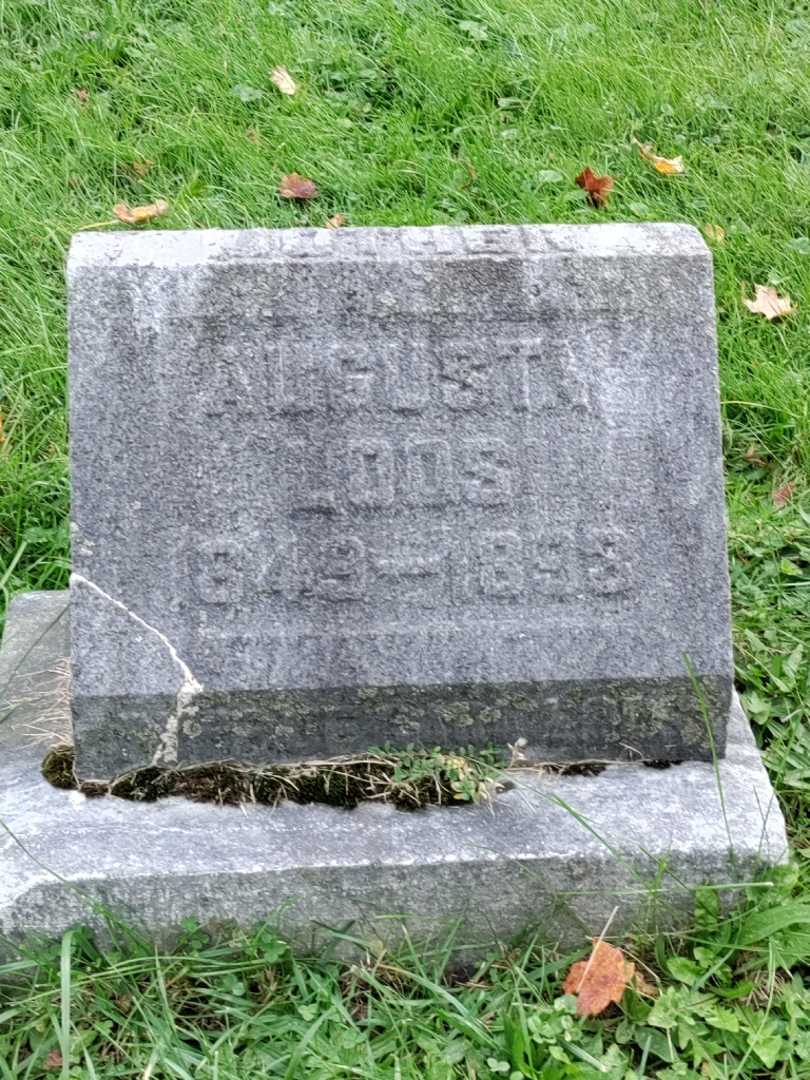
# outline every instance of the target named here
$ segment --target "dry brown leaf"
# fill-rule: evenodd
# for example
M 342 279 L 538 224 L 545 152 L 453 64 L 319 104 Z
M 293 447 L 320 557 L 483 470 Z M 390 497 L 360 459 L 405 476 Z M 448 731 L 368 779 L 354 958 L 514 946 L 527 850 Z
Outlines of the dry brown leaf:
M 337 213 L 325 222 L 325 228 L 332 230 L 337 229 L 345 225 L 346 219 L 344 215 Z
M 577 995 L 577 1013 L 581 1016 L 595 1016 L 601 1014 L 611 1003 L 619 1004 L 628 982 L 634 977 L 635 965 L 628 961 L 621 950 L 600 939 L 594 939 L 594 945 L 590 958 L 573 964 L 563 986 L 564 993 Z
M 286 68 L 281 65 L 274 67 L 270 75 L 271 81 L 274 83 L 281 93 L 291 96 L 297 92 L 298 87 Z
M 713 224 L 706 224 L 703 228 L 704 235 L 711 241 L 719 244 L 724 242 L 726 234 L 725 229 L 721 226 Z
M 600 209 L 605 205 L 614 186 L 614 179 L 609 175 L 597 176 L 590 167 L 586 167 L 575 179 L 575 183 L 585 191 L 592 205 Z
M 767 463 L 758 453 L 758 447 L 753 443 L 748 449 L 744 455 L 745 460 L 751 464 L 754 464 L 761 467 L 765 467 Z
M 774 506 L 778 509 L 783 508 L 792 497 L 796 489 L 796 482 L 787 482 L 773 492 L 772 498 Z
M 148 173 L 154 164 L 153 160 L 146 159 L 132 162 L 131 167 L 132 171 L 139 179 L 143 179 Z
M 119 220 L 128 224 L 141 224 L 161 216 L 168 212 L 169 204 L 164 200 L 156 200 L 154 203 L 137 207 L 131 207 L 125 203 L 116 204 L 113 208 L 113 213 Z
M 43 1062 L 43 1069 L 50 1071 L 61 1069 L 63 1065 L 63 1059 L 59 1050 L 55 1049 L 47 1054 Z
M 248 128 L 245 133 L 245 137 L 250 141 L 255 144 L 258 142 L 259 137 L 258 133 L 255 128 Z
M 762 315 L 770 321 L 789 315 L 795 310 L 789 296 L 780 297 L 775 289 L 771 286 L 755 285 L 755 297 L 751 299 L 744 299 L 745 304 L 751 312 Z
M 84 88 L 79 88 L 75 90 L 75 95 L 81 104 L 86 104 L 89 99 L 89 91 Z
M 292 173 L 283 177 L 279 185 L 278 192 L 282 197 L 291 199 L 308 200 L 318 196 L 318 190 L 316 184 L 311 180 L 296 173 Z
M 683 158 L 680 156 L 670 159 L 659 156 L 654 153 L 651 145 L 642 143 L 635 139 L 632 141 L 638 146 L 641 157 L 655 168 L 656 171 L 663 175 L 675 175 L 683 173 L 685 169 Z
M 3 414 L 0 414 L 0 447 L 6 442 L 6 437 L 4 431 L 4 419 Z
M 642 972 L 636 969 L 633 975 L 631 983 L 632 987 L 642 996 L 655 997 L 659 995 L 659 988 L 644 977 Z

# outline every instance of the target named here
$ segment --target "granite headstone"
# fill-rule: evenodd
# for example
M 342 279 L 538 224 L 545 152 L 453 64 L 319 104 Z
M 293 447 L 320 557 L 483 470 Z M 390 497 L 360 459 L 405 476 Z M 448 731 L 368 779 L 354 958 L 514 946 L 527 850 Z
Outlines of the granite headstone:
M 711 258 L 696 230 L 680 225 L 598 226 L 511 226 L 166 232 L 77 236 L 69 260 L 73 567 L 71 583 L 72 704 L 79 773 L 99 780 L 150 763 L 161 766 L 215 760 L 280 761 L 368 750 L 372 745 L 526 743 L 546 760 L 707 758 L 723 751 L 732 680 Z

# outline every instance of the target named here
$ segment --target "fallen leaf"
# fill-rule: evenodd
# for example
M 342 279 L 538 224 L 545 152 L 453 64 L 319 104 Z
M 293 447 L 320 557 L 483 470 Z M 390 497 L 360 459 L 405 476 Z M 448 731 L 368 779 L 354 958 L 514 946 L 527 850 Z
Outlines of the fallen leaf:
M 136 161 L 132 162 L 131 167 L 132 170 L 139 179 L 143 179 L 155 163 L 151 160 L 146 159 L 144 160 Z
M 793 482 L 787 482 L 773 492 L 772 499 L 774 506 L 778 509 L 783 508 L 791 498 L 795 491 L 797 485 Z
M 719 244 L 724 242 L 726 234 L 725 230 L 722 226 L 711 224 L 706 224 L 703 228 L 703 233 L 709 240 Z
M 605 205 L 614 186 L 614 180 L 610 175 L 597 176 L 590 167 L 586 167 L 575 179 L 575 183 L 585 191 L 592 205 L 600 209 Z
M 766 462 L 763 458 L 759 456 L 757 445 L 752 444 L 748 449 L 744 455 L 745 460 L 750 463 L 762 467 L 766 467 Z
M 744 303 L 752 313 L 760 314 L 770 321 L 789 315 L 795 310 L 789 296 L 780 297 L 775 289 L 771 286 L 755 285 L 755 297 L 751 299 L 745 299 Z
M 670 159 L 659 156 L 654 153 L 651 145 L 642 143 L 635 139 L 632 141 L 638 146 L 641 157 L 654 167 L 656 171 L 663 175 L 674 175 L 683 173 L 685 169 L 683 158 L 680 156 Z
M 50 1071 L 60 1069 L 63 1065 L 63 1059 L 60 1051 L 55 1049 L 48 1053 L 43 1062 L 43 1069 Z
M 325 228 L 332 230 L 338 229 L 344 225 L 346 220 L 344 215 L 340 214 L 336 214 L 325 222 Z
M 274 67 L 270 75 L 271 81 L 274 83 L 281 93 L 291 96 L 297 92 L 298 87 L 286 68 L 281 65 Z
M 165 214 L 169 209 L 169 204 L 164 200 L 157 200 L 156 202 L 144 206 L 132 207 L 125 203 L 118 203 L 113 208 L 114 215 L 120 220 L 128 224 L 140 224 L 152 220 Z
M 259 138 L 258 133 L 255 128 L 248 128 L 245 133 L 245 137 L 250 141 L 255 144 L 257 143 Z
M 0 414 L 0 445 L 6 442 L 6 437 L 4 433 L 4 419 L 2 414 Z
M 75 95 L 81 104 L 85 104 L 89 99 L 89 91 L 84 88 L 79 88 L 75 90 Z
M 631 984 L 636 991 L 643 996 L 653 997 L 658 996 L 659 990 L 657 986 L 646 979 L 642 972 L 636 969 L 631 980 Z
M 279 185 L 278 192 L 282 197 L 291 199 L 306 200 L 312 199 L 318 195 L 317 185 L 311 180 L 294 172 L 283 177 Z
M 619 1003 L 626 987 L 635 972 L 635 965 L 627 961 L 622 951 L 601 939 L 594 939 L 594 946 L 590 958 L 573 964 L 563 986 L 564 993 L 577 995 L 577 1013 L 581 1016 L 595 1016 L 603 1012 L 612 1003 Z

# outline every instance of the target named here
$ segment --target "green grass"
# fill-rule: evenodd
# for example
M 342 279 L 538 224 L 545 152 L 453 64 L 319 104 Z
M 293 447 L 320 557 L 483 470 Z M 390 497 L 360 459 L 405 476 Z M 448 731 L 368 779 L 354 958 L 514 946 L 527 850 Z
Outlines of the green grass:
M 68 570 L 63 257 L 73 231 L 111 218 L 113 204 L 170 200 L 166 227 L 320 225 L 339 212 L 353 225 L 457 222 L 674 220 L 723 226 L 727 239 L 714 244 L 738 680 L 788 815 L 801 866 L 810 848 L 810 500 L 810 79 L 810 6 L 805 2 L 646 0 L 491 0 L 130 0 L 0 0 L 0 412 L 5 440 L 0 447 L 0 609 L 20 589 L 64 587 Z M 489 972 L 484 989 L 454 988 L 448 998 L 414 979 L 370 994 L 372 1023 L 349 1016 L 335 968 L 286 959 L 277 999 L 233 990 L 248 944 L 218 953 L 206 976 L 196 959 L 74 959 L 84 990 L 74 992 L 71 1031 L 120 1022 L 108 1013 L 117 979 L 136 1003 L 126 1017 L 126 1050 L 93 1063 L 97 1076 L 231 1076 L 236 1044 L 253 1046 L 249 1075 L 487 1076 L 487 1057 L 506 1062 L 507 1026 L 555 995 L 555 970 L 548 956 Z M 8 1040 L 0 1077 L 41 1075 L 18 1046 L 45 1045 L 59 1026 L 56 986 L 36 989 L 22 1013 L 0 1011 L 0 1039 Z M 771 282 L 792 296 L 799 310 L 779 325 L 755 317 L 741 303 L 754 284 Z M 606 210 L 589 209 L 573 179 L 586 164 L 617 178 Z M 686 160 L 686 175 L 664 179 L 639 159 L 633 137 Z M 293 205 L 276 196 L 279 178 L 292 170 L 314 178 L 322 195 L 309 204 Z M 754 1052 L 741 1063 L 731 1050 L 726 1075 L 808 1075 L 799 1058 L 768 1070 Z M 771 969 L 771 993 L 754 1001 L 765 1024 L 790 1012 Z M 326 1038 L 356 1063 L 356 1071 L 308 1061 Z M 441 1053 L 457 1039 L 471 1041 L 479 1066 L 441 1064 Z M 267 77 L 274 64 L 285 64 L 302 87 L 294 98 L 280 96 Z M 796 485 L 788 505 L 777 510 L 771 496 L 787 482 Z M 58 979 L 58 956 L 39 969 L 39 980 Z M 622 1052 L 621 1031 L 618 1019 L 604 1034 Z M 254 1055 L 277 1055 L 287 1062 L 275 1071 Z M 810 892 L 803 868 L 792 894 Z M 220 1067 L 194 1064 L 208 1051 Z M 646 1068 L 639 1049 L 631 1067 Z
M 664 1080 L 730 1080 L 734 1077 L 806 1077 L 810 1071 L 810 991 L 796 962 L 807 950 L 810 905 L 785 902 L 790 883 L 782 882 L 778 908 L 760 903 L 756 911 L 721 918 L 713 891 L 698 894 L 694 930 L 687 938 L 642 943 L 630 954 L 652 992 L 625 991 L 622 1004 L 603 1019 L 580 1019 L 561 985 L 571 962 L 588 951 L 562 957 L 532 940 L 463 971 L 446 968 L 452 940 L 430 953 L 403 948 L 398 954 L 357 952 L 354 962 L 337 962 L 334 951 L 351 940 L 336 933 L 331 946 L 316 956 L 300 957 L 269 926 L 216 945 L 192 923 L 172 953 L 160 953 L 131 933 L 120 934 L 117 946 L 102 952 L 83 932 L 70 932 L 51 947 L 31 951 L 0 974 L 0 1077 L 33 1080 L 46 1077 L 231 1080 L 262 1077 L 330 1079 L 340 1077 L 401 1080 L 597 1080 L 628 1080 L 656 1076 Z

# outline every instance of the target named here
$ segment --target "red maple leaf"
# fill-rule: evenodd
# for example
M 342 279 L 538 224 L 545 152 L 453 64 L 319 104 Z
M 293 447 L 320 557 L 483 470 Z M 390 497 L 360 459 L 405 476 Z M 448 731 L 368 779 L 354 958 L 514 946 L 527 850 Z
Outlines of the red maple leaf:
M 318 188 L 312 180 L 294 172 L 283 177 L 279 185 L 278 191 L 281 196 L 289 199 L 308 200 L 318 196 Z
M 597 176 L 590 167 L 586 167 L 575 179 L 575 183 L 585 191 L 591 204 L 598 209 L 604 207 L 614 186 L 614 179 L 609 175 Z

